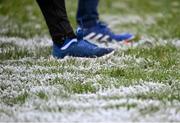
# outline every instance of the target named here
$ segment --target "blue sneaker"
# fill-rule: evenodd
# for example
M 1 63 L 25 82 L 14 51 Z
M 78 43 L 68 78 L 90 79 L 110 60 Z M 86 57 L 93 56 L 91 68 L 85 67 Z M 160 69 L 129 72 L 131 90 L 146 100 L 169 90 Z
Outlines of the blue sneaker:
M 65 56 L 80 57 L 91 58 L 100 57 L 108 54 L 113 52 L 115 50 L 111 48 L 101 48 L 96 45 L 91 43 L 86 40 L 81 39 L 79 40 L 75 38 L 76 39 L 66 39 L 65 43 L 61 46 L 57 45 L 58 44 L 53 44 L 53 53 L 52 53 L 54 57 L 59 58 L 64 58 Z
M 114 41 L 118 42 L 125 41 L 130 41 L 134 39 L 136 37 L 132 34 L 128 33 L 116 34 L 111 31 L 104 22 L 98 21 L 95 26 L 93 26 L 89 28 L 83 28 L 82 26 L 84 33 L 84 39 L 89 40 L 104 42 L 110 41 L 108 42 Z

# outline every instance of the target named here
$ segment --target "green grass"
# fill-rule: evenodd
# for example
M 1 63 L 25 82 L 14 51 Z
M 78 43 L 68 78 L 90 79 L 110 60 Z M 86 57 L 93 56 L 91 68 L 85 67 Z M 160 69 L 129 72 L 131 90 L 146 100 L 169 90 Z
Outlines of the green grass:
M 74 118 L 72 114 L 76 114 L 81 113 L 88 117 L 94 117 L 90 119 L 95 120 L 94 113 L 101 117 L 104 112 L 108 113 L 112 110 L 117 119 L 115 110 L 122 111 L 126 113 L 128 112 L 132 119 L 127 119 L 134 121 L 151 121 L 161 115 L 168 121 L 179 121 L 175 115 L 179 113 L 180 91 L 180 49 L 173 44 L 174 39 L 180 40 L 180 1 L 178 0 L 119 0 L 101 0 L 99 6 L 100 18 L 107 19 L 115 16 L 121 20 L 126 19 L 126 17 L 132 17 L 131 20 L 124 21 L 113 26 L 113 30 L 117 32 L 127 31 L 132 32 L 141 36 L 146 36 L 155 41 L 153 46 L 149 47 L 141 47 L 129 48 L 125 50 L 119 49 L 111 56 L 107 58 L 88 59 L 70 58 L 60 60 L 54 59 L 50 57 L 51 51 L 51 46 L 36 45 L 32 50 L 32 46 L 26 46 L 18 45 L 18 40 L 23 39 L 27 39 L 40 40 L 33 37 L 49 37 L 48 29 L 36 1 L 26 0 L 20 0 L 16 1 L 8 0 L 0 0 L 0 96 L 0 119 L 11 121 L 34 121 L 23 115 L 18 118 L 18 114 L 29 112 L 41 112 L 40 115 L 32 116 L 37 121 L 43 120 L 43 114 L 48 112 L 52 114 L 56 112 L 60 114 L 64 117 L 72 116 Z M 77 6 L 74 0 L 66 0 L 66 4 L 69 18 L 74 29 L 77 27 L 75 18 Z M 3 36 L 5 38 L 18 37 L 11 41 L 4 42 Z M 134 16 L 141 20 L 134 23 L 132 21 Z M 150 119 L 143 119 L 146 117 L 150 117 Z M 153 88 L 152 83 L 156 85 Z M 165 121 L 161 119 L 156 121 Z M 171 111 L 175 111 L 174 115 Z
M 2 102 L 10 106 L 13 106 L 17 104 L 21 104 L 20 105 L 25 103 L 25 102 L 28 97 L 28 92 L 25 92 L 21 94 L 16 97 L 7 97 L 3 99 L 2 98 Z
M 40 99 L 48 100 L 48 97 L 46 93 L 45 95 L 45 93 L 41 91 L 42 92 L 38 92 L 37 95 Z

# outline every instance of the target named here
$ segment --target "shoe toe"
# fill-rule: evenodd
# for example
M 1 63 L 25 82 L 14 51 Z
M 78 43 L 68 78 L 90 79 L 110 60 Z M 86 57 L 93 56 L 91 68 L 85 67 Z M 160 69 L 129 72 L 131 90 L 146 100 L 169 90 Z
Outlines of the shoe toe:
M 115 40 L 119 41 L 130 40 L 134 38 L 134 35 L 129 33 L 123 33 L 115 36 Z

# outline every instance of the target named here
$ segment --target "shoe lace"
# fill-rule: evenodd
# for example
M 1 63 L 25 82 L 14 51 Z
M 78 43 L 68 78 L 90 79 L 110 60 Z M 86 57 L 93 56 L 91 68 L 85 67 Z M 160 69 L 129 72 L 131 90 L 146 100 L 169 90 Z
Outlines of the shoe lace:
M 76 31 L 77 40 L 79 40 L 77 41 L 83 40 L 84 34 L 84 32 L 82 28 L 80 27 L 78 27 Z
M 102 30 L 104 34 L 110 34 L 110 35 L 114 34 L 110 28 L 109 29 L 108 24 L 102 21 L 100 21 L 99 20 L 98 25 Z

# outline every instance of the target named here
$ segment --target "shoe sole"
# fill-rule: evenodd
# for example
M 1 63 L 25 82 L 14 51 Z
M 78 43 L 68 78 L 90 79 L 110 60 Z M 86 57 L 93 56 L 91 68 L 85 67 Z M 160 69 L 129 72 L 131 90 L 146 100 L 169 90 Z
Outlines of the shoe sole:
M 52 54 L 49 59 L 55 59 L 60 60 L 64 60 L 72 58 L 75 58 L 85 60 L 96 59 L 103 58 L 101 59 L 106 59 L 112 56 L 115 52 L 115 50 L 111 52 L 102 56 L 98 57 L 93 57 L 95 58 L 91 57 L 93 58 L 89 57 L 90 58 L 86 57 L 77 57 L 69 56 L 65 56 L 65 57 L 61 59 L 61 58 L 54 57 Z
M 116 51 L 113 51 L 100 57 L 89 58 L 87 57 L 77 57 L 67 56 L 62 59 L 64 59 L 75 58 L 83 60 L 87 60 L 96 59 L 106 59 L 112 56 L 115 52 Z
M 115 50 L 113 50 L 113 51 L 103 56 L 99 57 L 96 58 L 99 58 L 106 59 L 112 56 L 113 54 L 114 56 Z

